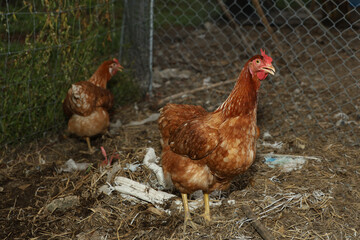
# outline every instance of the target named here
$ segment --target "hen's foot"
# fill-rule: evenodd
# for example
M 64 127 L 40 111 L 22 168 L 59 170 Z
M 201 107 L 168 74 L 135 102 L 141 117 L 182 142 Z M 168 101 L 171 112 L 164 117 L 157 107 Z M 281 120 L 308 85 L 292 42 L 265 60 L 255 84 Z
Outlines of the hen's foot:
M 190 227 L 194 230 L 197 230 L 199 228 L 197 224 L 193 222 L 191 218 L 187 218 L 189 219 L 185 219 L 184 224 L 183 233 L 186 233 L 186 229 L 188 225 Z
M 96 151 L 96 149 L 95 148 L 91 148 L 91 150 L 85 151 L 79 151 L 80 153 L 90 155 L 94 154 Z
M 70 134 L 68 130 L 65 130 L 61 135 L 62 138 L 65 139 L 69 138 L 71 134 Z
M 201 215 L 204 219 L 206 227 L 207 225 L 208 227 L 211 223 L 212 222 L 210 216 L 209 216 L 205 214 L 201 214 L 200 217 Z
M 80 151 L 80 153 L 92 155 L 96 151 L 94 147 L 91 146 L 90 139 L 89 137 L 85 137 L 85 141 L 87 142 L 88 148 L 90 150 L 86 151 Z

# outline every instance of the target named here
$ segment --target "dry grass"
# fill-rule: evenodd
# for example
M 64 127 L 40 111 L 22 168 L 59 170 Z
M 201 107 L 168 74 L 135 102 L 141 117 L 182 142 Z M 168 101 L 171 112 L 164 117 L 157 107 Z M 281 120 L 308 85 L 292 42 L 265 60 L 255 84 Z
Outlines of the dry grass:
M 346 147 L 342 145 L 314 143 L 301 151 L 303 155 L 318 156 L 322 161 L 308 160 L 302 169 L 287 173 L 282 172 L 278 169 L 269 168 L 260 156 L 247 174 L 235 180 L 228 192 L 214 194 L 211 199 L 215 201 L 223 200 L 222 205 L 210 208 L 214 219 L 210 226 L 206 226 L 201 216 L 203 209 L 197 209 L 193 214 L 194 221 L 201 226 L 196 231 L 188 227 L 188 233 L 183 233 L 183 212 L 176 211 L 171 216 L 155 210 L 150 204 L 133 200 L 114 192 L 110 196 L 99 194 L 98 190 L 100 186 L 112 181 L 108 176 L 124 176 L 136 181 L 154 186 L 156 182 L 155 174 L 141 165 L 135 172 L 126 169 L 127 164 L 141 163 L 145 153 L 145 148 L 150 146 L 155 147 L 158 156 L 160 152 L 159 137 L 155 123 L 149 123 L 144 126 L 126 127 L 120 129 L 114 136 L 95 139 L 94 144 L 108 150 L 109 155 L 115 149 L 120 155 L 120 159 L 113 164 L 121 166 L 115 175 L 111 172 L 112 168 L 99 168 L 98 164 L 104 159 L 99 151 L 92 156 L 80 155 L 77 150 L 86 147 L 85 143 L 75 139 L 59 139 L 55 136 L 43 141 L 33 142 L 20 151 L 7 154 L 1 160 L 1 194 L 3 199 L 0 212 L 1 216 L 2 239 L 99 239 L 103 237 L 110 239 L 196 239 L 211 237 L 218 239 L 261 239 L 241 209 L 242 204 L 249 206 L 259 219 L 277 239 L 356 239 L 359 231 L 360 188 L 356 183 L 359 176 L 360 167 L 356 164 L 360 154 L 358 149 Z M 68 196 L 79 196 L 80 204 L 66 211 L 47 212 L 46 207 L 51 201 Z M 70 157 L 79 162 L 92 162 L 93 164 L 87 171 L 67 173 L 57 173 L 58 168 Z M 290 152 L 290 142 L 277 137 L 276 141 L 284 141 L 285 147 L 280 152 Z M 270 150 L 259 145 L 258 152 L 264 153 Z M 139 118 L 145 117 L 148 113 L 140 111 Z M 166 208 L 172 208 L 170 201 Z M 46 143 L 53 139 L 54 143 Z M 131 111 L 131 106 L 125 111 Z M 125 123 L 131 120 L 123 119 Z

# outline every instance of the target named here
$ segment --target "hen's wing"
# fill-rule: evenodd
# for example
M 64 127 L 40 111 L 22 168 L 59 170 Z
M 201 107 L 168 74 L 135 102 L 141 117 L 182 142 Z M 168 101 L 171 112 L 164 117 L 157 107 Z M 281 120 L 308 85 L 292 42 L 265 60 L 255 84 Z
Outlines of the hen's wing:
M 169 139 L 170 135 L 182 124 L 189 120 L 195 119 L 196 118 L 207 114 L 206 110 L 201 107 L 202 106 L 186 105 L 172 104 L 168 104 L 161 109 L 160 110 L 160 114 L 158 122 L 160 131 L 163 139 Z
M 172 151 L 177 154 L 186 156 L 192 159 L 200 159 L 211 153 L 219 143 L 219 134 L 218 130 L 208 125 L 206 121 L 204 121 L 205 117 L 209 114 L 206 110 L 199 106 L 168 104 L 161 110 L 161 114 L 159 120 L 159 128 L 164 141 L 167 141 Z
M 91 83 L 86 81 L 82 81 L 74 84 L 72 86 L 68 91 L 67 95 L 63 103 L 63 109 L 65 114 L 69 117 L 74 113 L 83 116 L 88 116 L 94 111 L 96 107 L 102 107 L 107 110 L 111 108 L 113 104 L 113 97 L 112 93 L 108 90 L 97 86 Z

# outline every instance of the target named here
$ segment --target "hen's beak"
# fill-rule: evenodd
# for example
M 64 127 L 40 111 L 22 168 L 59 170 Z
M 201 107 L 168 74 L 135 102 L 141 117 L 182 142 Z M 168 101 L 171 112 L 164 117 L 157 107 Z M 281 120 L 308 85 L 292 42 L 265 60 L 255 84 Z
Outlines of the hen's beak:
M 119 64 L 117 66 L 117 70 L 123 72 L 121 71 L 125 68 Z
M 114 57 L 112 61 L 116 64 L 116 70 L 121 71 L 123 70 L 123 66 L 120 65 L 119 61 L 115 58 Z
M 266 66 L 261 68 L 262 70 L 272 75 L 276 74 L 275 73 L 275 69 L 271 64 L 270 66 Z

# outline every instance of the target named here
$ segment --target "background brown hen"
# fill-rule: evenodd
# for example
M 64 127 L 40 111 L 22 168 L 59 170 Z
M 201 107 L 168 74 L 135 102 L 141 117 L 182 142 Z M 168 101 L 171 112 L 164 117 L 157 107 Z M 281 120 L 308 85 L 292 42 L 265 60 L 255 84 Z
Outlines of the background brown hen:
M 63 108 L 64 112 L 69 118 L 67 132 L 82 137 L 84 137 L 88 145 L 89 151 L 88 153 L 93 153 L 94 150 L 91 146 L 89 137 L 105 133 L 109 125 L 109 116 L 108 111 L 113 105 L 113 94 L 108 90 L 106 88 L 107 83 L 117 71 L 122 71 L 123 67 L 119 64 L 118 60 L 114 58 L 114 59 L 103 62 L 100 66 L 88 81 L 82 81 L 72 84 L 63 103 Z

